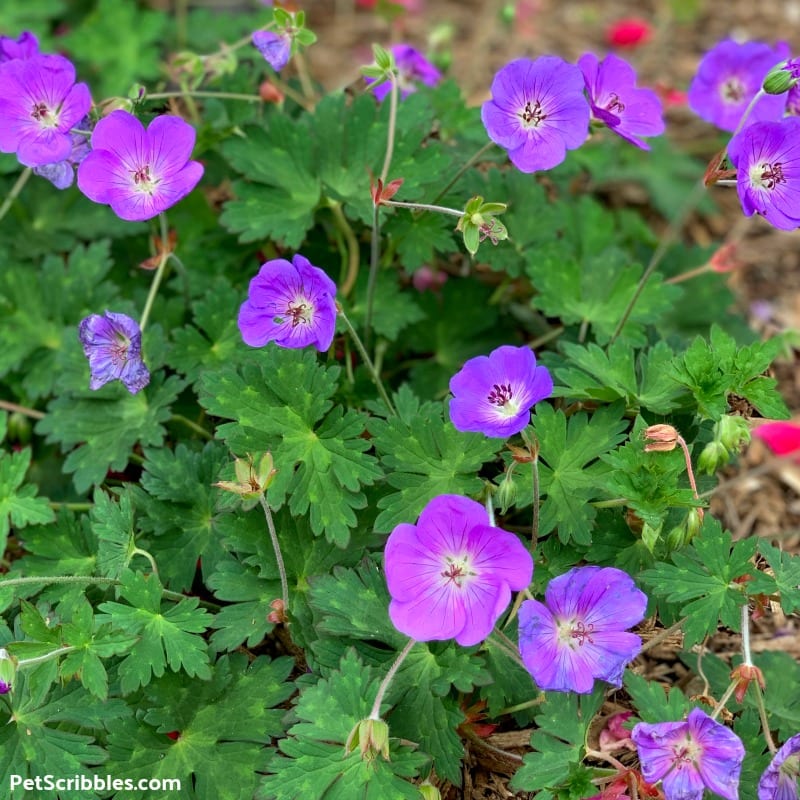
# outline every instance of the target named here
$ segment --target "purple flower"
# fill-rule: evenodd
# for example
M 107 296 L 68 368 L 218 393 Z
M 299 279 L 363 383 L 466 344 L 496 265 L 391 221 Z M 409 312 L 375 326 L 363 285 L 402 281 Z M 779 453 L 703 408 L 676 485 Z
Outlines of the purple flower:
M 641 140 L 639 136 L 657 136 L 664 132 L 661 101 L 653 90 L 636 88 L 636 76 L 634 70 L 627 62 L 612 53 L 600 62 L 593 53 L 586 53 L 577 62 L 583 74 L 593 116 L 608 126 L 612 131 L 641 149 L 650 149 L 648 144 Z
M 171 207 L 191 192 L 203 175 L 203 167 L 198 161 L 189 161 L 195 141 L 194 128 L 178 116 L 164 115 L 156 117 L 146 129 L 136 117 L 124 110 L 117 110 L 98 122 L 91 136 L 92 151 L 78 167 L 78 187 L 91 201 L 109 205 L 120 218 L 131 221 L 141 221 L 149 219 Z
M 290 36 L 265 30 L 260 30 L 253 33 L 252 42 L 272 68 L 276 71 L 282 70 L 287 64 L 291 55 L 292 40 Z
M 249 285 L 248 298 L 241 306 L 238 319 L 238 325 L 244 340 L 249 346 L 260 347 L 273 340 L 281 347 L 300 348 L 312 344 L 320 351 L 326 351 L 332 343 L 336 322 L 335 284 L 324 271 L 314 266 L 302 255 L 296 254 L 291 262 L 284 259 L 276 259 L 264 263 Z
M 141 357 L 141 333 L 138 323 L 126 315 L 107 311 L 102 315 L 93 314 L 83 319 L 80 324 L 79 336 L 91 370 L 90 389 L 96 390 L 112 380 L 121 380 L 131 394 L 135 394 L 149 384 L 150 374 Z
M 763 80 L 772 67 L 789 56 L 788 47 L 785 43 L 779 43 L 774 49 L 767 44 L 754 42 L 740 44 L 732 40 L 724 40 L 718 44 L 703 57 L 688 90 L 689 107 L 703 119 L 726 131 L 735 131 L 745 110 L 761 87 Z M 781 118 L 786 100 L 785 95 L 766 95 L 756 105 L 748 116 L 748 123 L 761 120 L 777 120 Z
M 800 795 L 798 791 L 798 779 L 800 775 L 800 733 L 789 739 L 778 751 L 760 779 L 758 786 L 758 800 L 796 800 Z
M 24 31 L 15 41 L 12 37 L 0 36 L 0 63 L 18 59 L 29 59 L 39 54 L 38 39 L 34 34 L 28 31 Z
M 492 99 L 482 105 L 482 120 L 490 139 L 507 150 L 512 163 L 523 172 L 533 172 L 554 167 L 566 158 L 566 150 L 578 148 L 587 138 L 589 119 L 589 108 L 584 93 L 584 78 L 579 68 L 553 56 L 544 56 L 535 60 L 521 59 L 510 62 L 495 75 L 491 88 Z
M 449 388 L 454 396 L 450 404 L 450 419 L 458 431 L 480 432 L 491 437 L 505 438 L 520 432 L 530 421 L 530 410 L 534 404 L 550 396 L 553 389 L 552 379 L 546 367 L 537 367 L 534 353 L 528 347 L 500 346 L 488 356 L 478 356 L 467 361 L 459 372 L 451 378 Z
M 89 141 L 86 134 L 71 132 L 72 149 L 67 158 L 59 162 L 38 166 L 33 169 L 34 174 L 46 178 L 57 188 L 61 190 L 68 188 L 72 185 L 76 168 L 86 157 L 90 151 Z M 79 123 L 79 128 L 84 129 L 89 125 L 88 117 Z
M 778 229 L 791 230 L 800 226 L 800 117 L 788 117 L 779 122 L 758 122 L 747 126 L 731 140 L 728 149 L 729 158 L 737 170 L 737 189 L 744 213 L 748 216 L 758 213 Z
M 429 86 L 435 86 L 441 80 L 441 74 L 437 68 L 423 56 L 421 52 L 408 44 L 396 44 L 390 48 L 395 60 L 398 73 L 397 79 L 401 98 L 405 98 L 411 93 L 415 92 L 419 83 Z M 391 92 L 391 82 L 387 80 L 376 87 L 373 92 L 376 98 L 381 101 Z M 368 77 L 364 79 L 368 85 L 373 83 L 376 79 Z
M 546 604 L 529 599 L 521 605 L 519 615 L 519 642 L 523 662 L 540 689 L 584 693 L 592 692 L 595 678 L 621 687 L 624 666 L 637 655 L 641 647 L 641 638 L 625 630 L 643 620 L 647 603 L 647 596 L 638 589 L 629 575 L 619 569 L 588 566 L 573 569 L 550 582 L 545 593 Z
M 702 800 L 705 788 L 728 800 L 738 800 L 738 786 L 744 751 L 743 744 L 737 735 L 698 708 L 693 708 L 685 722 L 639 723 L 633 728 L 632 737 L 637 747 L 644 779 L 651 784 L 661 779 L 666 800 Z
M 0 152 L 16 152 L 18 160 L 25 166 L 33 167 L 59 162 L 68 157 L 72 148 L 70 130 L 85 117 L 92 105 L 88 87 L 83 83 L 75 84 L 75 67 L 65 58 L 58 55 L 38 55 L 27 59 L 20 58 L 4 62 L 0 68 Z
M 793 116 L 800 116 L 800 84 L 797 84 L 790 88 L 786 95 L 786 103 L 785 110 L 786 114 Z
M 469 646 L 484 641 L 511 600 L 511 592 L 525 589 L 532 579 L 533 563 L 531 555 L 515 535 L 491 526 L 487 512 L 479 503 L 464 497 L 453 495 L 441 495 L 432 499 L 422 511 L 416 525 L 402 523 L 396 526 L 387 540 L 384 556 L 385 571 L 390 595 L 389 615 L 395 627 L 401 632 L 420 641 L 455 639 L 460 645 Z

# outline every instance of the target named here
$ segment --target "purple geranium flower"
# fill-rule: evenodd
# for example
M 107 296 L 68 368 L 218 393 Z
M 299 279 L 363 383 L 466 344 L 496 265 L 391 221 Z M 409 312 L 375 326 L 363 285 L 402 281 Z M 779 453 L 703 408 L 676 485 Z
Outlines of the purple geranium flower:
M 416 525 L 401 523 L 395 527 L 386 543 L 384 561 L 390 596 L 389 614 L 394 625 L 401 632 L 420 641 L 455 639 L 460 645 L 469 646 L 484 641 L 511 600 L 511 592 L 525 589 L 532 579 L 533 563 L 531 555 L 515 535 L 491 526 L 487 511 L 476 501 L 456 495 L 441 495 L 432 499 L 422 511 Z
M 642 149 L 650 149 L 648 144 L 641 140 L 639 136 L 657 136 L 664 132 L 661 101 L 653 90 L 636 88 L 636 76 L 632 66 L 616 55 L 610 54 L 601 63 L 593 53 L 585 53 L 577 63 L 583 74 L 593 116 L 608 126 L 613 132 Z
M 96 390 L 112 380 L 121 380 L 131 394 L 137 393 L 149 383 L 150 373 L 141 358 L 141 333 L 138 323 L 126 315 L 107 311 L 102 315 L 93 314 L 80 321 L 79 336 L 86 356 L 89 361 L 91 374 L 90 389 Z
M 38 39 L 34 34 L 28 31 L 24 31 L 16 40 L 10 37 L 4 36 L 0 36 L 0 63 L 18 59 L 29 59 L 39 54 Z
M 203 176 L 203 167 L 198 161 L 189 161 L 195 141 L 195 132 L 193 127 L 177 116 L 163 115 L 156 117 L 146 129 L 136 117 L 124 110 L 117 110 L 98 122 L 91 137 L 92 151 L 78 167 L 78 187 L 87 197 L 95 202 L 109 205 L 120 218 L 131 221 L 141 221 L 149 219 L 171 207 L 191 192 Z
M 685 722 L 639 723 L 632 730 L 632 739 L 637 746 L 643 777 L 651 784 L 661 779 L 666 800 L 702 800 L 704 788 L 728 800 L 738 800 L 738 786 L 744 751 L 743 744 L 737 735 L 698 708 L 693 708 Z
M 763 774 L 758 785 L 758 800 L 796 800 L 800 795 L 798 791 L 798 780 L 800 776 L 800 733 L 789 739 L 778 751 Z
M 38 166 L 33 169 L 34 174 L 46 178 L 57 188 L 62 190 L 70 187 L 73 182 L 76 168 L 86 157 L 91 150 L 86 133 L 71 132 L 72 150 L 66 159 L 55 163 Z M 79 129 L 85 129 L 89 124 L 88 117 L 79 123 Z
M 272 68 L 276 71 L 282 70 L 287 64 L 291 55 L 292 38 L 286 34 L 279 34 L 265 30 L 260 30 L 253 33 L 252 42 Z
M 59 162 L 68 157 L 72 148 L 70 130 L 85 117 L 92 105 L 88 87 L 83 83 L 75 84 L 75 67 L 65 58 L 58 55 L 38 55 L 27 59 L 20 58 L 4 62 L 0 71 L 0 152 L 16 152 L 18 160 L 25 166 L 33 167 Z
M 637 589 L 630 576 L 618 569 L 589 566 L 574 569 L 550 581 L 545 593 L 546 604 L 529 599 L 521 605 L 519 615 L 519 642 L 523 662 L 541 690 L 591 692 L 595 679 L 605 680 L 615 686 L 621 686 L 624 668 L 641 650 L 641 638 L 625 630 L 643 620 L 647 603 L 647 596 Z
M 718 44 L 703 57 L 688 90 L 688 102 L 691 109 L 703 119 L 726 131 L 735 131 L 745 110 L 760 89 L 763 81 L 769 70 L 789 55 L 788 46 L 781 42 L 774 48 L 764 43 L 755 42 L 739 43 L 732 40 L 724 40 Z M 765 95 L 756 105 L 748 116 L 748 123 L 761 120 L 777 120 L 781 118 L 786 100 L 785 95 Z
M 534 404 L 550 396 L 554 385 L 546 367 L 537 367 L 534 352 L 526 347 L 500 346 L 488 356 L 478 356 L 467 361 L 459 372 L 451 378 L 449 388 L 453 395 L 449 410 L 452 423 L 460 431 L 480 432 L 491 437 L 506 438 L 519 432 L 530 422 L 530 410 Z
M 521 59 L 510 62 L 495 75 L 491 88 L 492 99 L 482 105 L 482 120 L 490 139 L 507 150 L 512 163 L 523 172 L 533 172 L 554 167 L 566 158 L 566 150 L 578 148 L 587 138 L 589 119 L 589 106 L 584 95 L 584 78 L 579 68 L 553 56 L 544 56 L 535 60 Z
M 336 318 L 336 285 L 324 271 L 314 266 L 302 255 L 296 254 L 291 262 L 284 259 L 271 260 L 262 265 L 259 272 L 250 282 L 247 299 L 240 308 L 238 323 L 244 341 L 250 346 L 259 347 L 272 340 L 281 347 L 300 348 L 312 344 L 320 351 L 326 351 L 332 343 Z
M 395 60 L 398 72 L 397 79 L 401 98 L 405 98 L 411 93 L 415 92 L 419 83 L 429 86 L 436 86 L 441 78 L 441 74 L 437 68 L 424 57 L 422 53 L 415 48 L 407 44 L 396 44 L 390 48 Z M 391 92 L 391 82 L 386 80 L 372 90 L 376 98 L 381 101 Z M 366 77 L 365 80 L 368 85 L 374 82 L 374 78 Z
M 757 212 L 778 229 L 791 230 L 800 226 L 800 117 L 788 117 L 779 122 L 758 122 L 747 126 L 731 140 L 728 149 L 730 160 L 737 170 L 737 189 L 744 213 L 748 217 Z

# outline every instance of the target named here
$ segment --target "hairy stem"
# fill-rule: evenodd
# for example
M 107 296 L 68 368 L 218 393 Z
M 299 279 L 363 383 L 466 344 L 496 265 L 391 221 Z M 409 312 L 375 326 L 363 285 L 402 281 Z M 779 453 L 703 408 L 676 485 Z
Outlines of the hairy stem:
M 77 650 L 77 646 L 66 646 L 40 656 L 19 660 L 16 667 L 21 668 L 34 666 L 59 657 L 60 656 Z
M 164 275 L 165 269 L 169 259 L 168 243 L 168 228 L 166 215 L 162 212 L 159 217 L 162 247 L 164 248 L 150 288 L 142 315 L 139 327 L 141 332 L 143 333 L 150 315 L 159 287 Z
M 387 143 L 384 160 L 381 172 L 381 183 L 385 186 L 392 161 L 395 139 L 398 102 L 398 87 L 396 74 L 392 73 L 390 77 L 391 82 L 390 97 L 389 116 L 387 138 Z
M 21 172 L 13 186 L 0 207 L 0 220 L 2 220 L 22 190 L 32 174 L 32 168 L 28 167 Z
M 369 715 L 369 719 L 376 720 L 380 720 L 380 708 L 385 694 L 398 669 L 416 643 L 415 639 L 409 639 L 404 648 L 400 651 L 380 685 L 371 710 Z
M 405 208 L 422 211 L 429 211 L 436 212 L 458 217 L 464 216 L 464 209 L 456 209 L 438 205 L 422 203 L 387 200 L 382 200 L 381 205 L 392 207 Z
M 271 510 L 263 493 L 259 497 L 260 503 L 264 512 L 275 555 L 281 582 L 281 587 L 284 610 L 288 611 L 289 606 L 288 587 L 287 575 L 277 534 Z

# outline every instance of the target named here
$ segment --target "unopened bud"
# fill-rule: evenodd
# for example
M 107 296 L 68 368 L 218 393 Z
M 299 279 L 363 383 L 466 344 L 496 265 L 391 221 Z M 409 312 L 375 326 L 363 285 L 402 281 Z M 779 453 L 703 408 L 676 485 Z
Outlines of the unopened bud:
M 380 719 L 367 718 L 358 722 L 349 735 L 345 744 L 345 755 L 348 755 L 358 747 L 362 760 L 371 761 L 380 754 L 386 761 L 390 760 L 389 753 L 389 729 L 387 723 Z
M 769 94 L 782 94 L 795 86 L 800 78 L 800 59 L 789 59 L 774 67 L 768 72 L 763 82 L 763 90 Z
M 441 795 L 437 787 L 426 780 L 418 787 L 423 800 L 441 800 Z
M 643 436 L 646 442 L 644 449 L 645 452 L 666 452 L 674 450 L 677 444 L 679 435 L 677 430 L 673 426 L 665 424 L 656 424 L 644 429 Z
M 706 445 L 700 454 L 697 464 L 698 471 L 713 474 L 721 467 L 727 464 L 730 458 L 730 454 L 724 445 L 719 440 L 713 440 Z
M 507 509 L 514 504 L 517 494 L 517 487 L 510 473 L 506 473 L 503 479 L 499 485 L 495 494 L 495 500 L 501 514 L 506 513 Z
M 725 415 L 716 423 L 714 433 L 714 438 L 721 442 L 726 449 L 732 454 L 737 453 L 746 445 L 750 443 L 751 439 L 751 432 L 749 424 L 743 417 L 736 415 Z
M 15 658 L 4 648 L 0 648 L 0 694 L 7 694 L 12 691 L 16 676 L 17 662 Z
M 763 674 L 759 668 L 753 665 L 741 664 L 732 671 L 731 675 L 731 679 L 737 681 L 735 696 L 737 702 L 742 703 L 747 690 L 750 684 L 755 681 L 762 690 L 766 688 Z
M 259 95 L 264 102 L 269 103 L 279 104 L 283 102 L 285 98 L 284 94 L 273 83 L 268 80 L 264 80 L 259 87 Z

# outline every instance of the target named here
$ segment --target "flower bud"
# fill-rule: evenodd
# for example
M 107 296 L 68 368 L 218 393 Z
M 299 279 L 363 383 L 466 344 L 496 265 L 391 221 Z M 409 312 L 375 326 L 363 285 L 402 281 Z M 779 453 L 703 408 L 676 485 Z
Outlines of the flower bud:
M 701 453 L 698 459 L 697 466 L 699 472 L 704 472 L 708 474 L 713 474 L 722 466 L 728 463 L 730 456 L 727 450 L 723 444 L 717 440 L 713 440 L 707 444 Z
M 441 795 L 437 787 L 426 780 L 418 787 L 423 799 L 424 800 L 441 800 Z
M 358 747 L 362 760 L 372 761 L 379 753 L 386 761 L 390 760 L 389 753 L 389 731 L 388 724 L 381 719 L 366 718 L 358 722 L 351 732 L 345 744 L 345 755 L 348 755 Z
M 495 500 L 498 508 L 501 514 L 505 514 L 508 508 L 514 504 L 517 494 L 517 488 L 515 483 L 511 476 L 510 472 L 507 472 L 499 485 L 495 494 Z
M 254 464 L 253 456 L 248 454 L 247 459 L 235 459 L 234 468 L 237 481 L 220 481 L 212 485 L 227 491 L 236 494 L 245 502 L 257 501 L 264 493 L 271 484 L 276 473 L 271 453 L 267 452 L 261 457 L 257 469 Z
M 755 681 L 762 690 L 766 688 L 763 674 L 759 668 L 753 665 L 741 664 L 731 672 L 731 679 L 737 681 L 735 695 L 737 702 L 742 703 L 747 690 L 750 684 Z
M 7 694 L 11 692 L 15 681 L 17 662 L 15 658 L 4 648 L 0 648 L 0 694 Z
M 763 90 L 769 94 L 782 94 L 797 85 L 800 74 L 800 59 L 789 59 L 774 67 L 767 74 L 763 83 Z
M 743 417 L 736 415 L 725 415 L 715 425 L 715 438 L 732 454 L 737 453 L 746 445 L 750 443 L 751 439 L 751 433 L 749 424 Z
M 673 426 L 665 424 L 656 424 L 645 429 L 643 433 L 643 437 L 647 443 L 644 448 L 644 452 L 668 452 L 674 450 L 677 444 L 679 435 L 677 430 Z

